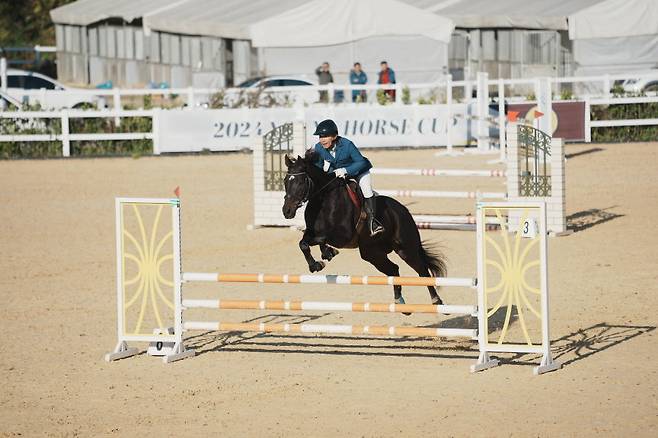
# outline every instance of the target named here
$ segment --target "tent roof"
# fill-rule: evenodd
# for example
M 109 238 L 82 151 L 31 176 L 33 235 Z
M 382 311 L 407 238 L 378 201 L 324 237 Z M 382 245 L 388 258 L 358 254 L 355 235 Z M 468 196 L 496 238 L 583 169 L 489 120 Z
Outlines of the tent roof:
M 608 0 L 599 4 L 579 11 L 569 16 L 569 33 L 570 39 L 582 39 L 637 36 L 646 35 L 658 35 L 658 0 Z
M 397 0 L 335 0 L 331 1 L 315 0 L 250 26 L 253 47 L 308 47 L 338 45 L 371 37 L 382 36 L 423 36 L 446 43 L 450 40 L 454 25 L 452 21 L 433 13 L 419 9 Z
M 236 39 L 250 39 L 248 27 L 251 24 L 303 4 L 304 0 L 208 0 L 186 0 L 178 5 L 144 17 L 144 26 L 154 30 L 183 34 L 212 36 Z
M 453 20 L 458 28 L 517 28 L 555 30 L 568 30 L 567 16 L 600 3 L 605 0 L 498 0 L 494 1 L 488 0 L 403 0 L 415 6 L 429 11 L 436 12 Z
M 50 15 L 54 23 L 85 26 L 100 21 L 112 18 L 119 18 L 129 22 L 142 17 L 148 13 L 170 7 L 185 0 L 142 0 L 138 1 L 130 0 L 80 0 L 51 10 Z

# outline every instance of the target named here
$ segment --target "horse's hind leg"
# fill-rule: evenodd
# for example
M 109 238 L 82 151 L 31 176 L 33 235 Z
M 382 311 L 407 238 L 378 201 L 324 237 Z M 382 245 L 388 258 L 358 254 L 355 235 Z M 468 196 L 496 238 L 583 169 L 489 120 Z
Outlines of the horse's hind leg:
M 323 259 L 329 261 L 331 261 L 335 256 L 339 254 L 338 250 L 326 244 L 322 243 L 321 242 L 320 247 L 322 258 Z
M 430 271 L 426 264 L 417 250 L 410 250 L 400 249 L 395 252 L 413 269 L 417 272 L 420 277 L 430 277 L 431 275 Z M 433 304 L 437 305 L 443 303 L 434 286 L 428 286 L 428 290 Z
M 362 259 L 372 264 L 378 270 L 388 276 L 399 276 L 399 266 L 394 263 L 388 258 L 386 253 L 372 248 L 367 248 L 360 247 L 360 254 Z M 398 285 L 394 285 L 394 298 L 396 304 L 403 304 L 405 303 L 401 293 L 402 287 Z

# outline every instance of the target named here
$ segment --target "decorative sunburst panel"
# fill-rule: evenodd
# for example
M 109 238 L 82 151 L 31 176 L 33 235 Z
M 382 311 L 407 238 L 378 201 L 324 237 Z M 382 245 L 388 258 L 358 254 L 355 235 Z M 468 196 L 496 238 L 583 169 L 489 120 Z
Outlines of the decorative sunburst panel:
M 120 281 L 123 291 L 121 304 L 123 313 L 123 333 L 128 336 L 141 335 L 151 335 L 156 328 L 165 329 L 174 325 L 174 283 L 172 230 L 173 230 L 171 205 L 167 203 L 122 203 L 120 210 L 121 218 L 120 241 Z
M 531 207 L 519 209 L 493 208 L 484 207 L 484 214 L 496 216 L 503 226 L 498 230 L 485 230 L 483 246 L 484 271 L 482 277 L 487 315 L 486 322 L 487 344 L 538 346 L 542 344 L 542 274 L 541 233 L 537 233 L 535 237 L 523 237 L 523 225 L 526 221 L 537 222 L 540 209 Z

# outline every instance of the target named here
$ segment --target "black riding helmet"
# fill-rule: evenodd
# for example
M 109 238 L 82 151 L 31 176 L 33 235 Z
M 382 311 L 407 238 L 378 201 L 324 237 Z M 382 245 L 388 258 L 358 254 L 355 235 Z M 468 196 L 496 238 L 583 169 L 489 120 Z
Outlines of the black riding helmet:
M 335 122 L 330 119 L 326 119 L 328 120 L 324 120 L 318 124 L 315 131 L 313 135 L 317 135 L 321 137 L 338 136 L 338 128 Z

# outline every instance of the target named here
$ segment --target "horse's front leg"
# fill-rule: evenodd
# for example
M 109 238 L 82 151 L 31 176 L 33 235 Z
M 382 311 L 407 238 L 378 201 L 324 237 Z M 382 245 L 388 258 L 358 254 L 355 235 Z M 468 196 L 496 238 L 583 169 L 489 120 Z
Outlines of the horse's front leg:
M 316 261 L 312 256 L 310 247 L 322 243 L 318 239 L 312 236 L 306 231 L 299 243 L 300 250 L 301 250 L 308 264 L 310 272 L 316 272 L 321 270 L 325 267 L 325 263 L 320 261 Z
M 320 247 L 322 258 L 323 259 L 329 261 L 331 261 L 335 256 L 339 254 L 338 250 L 330 246 L 325 243 L 320 243 Z

